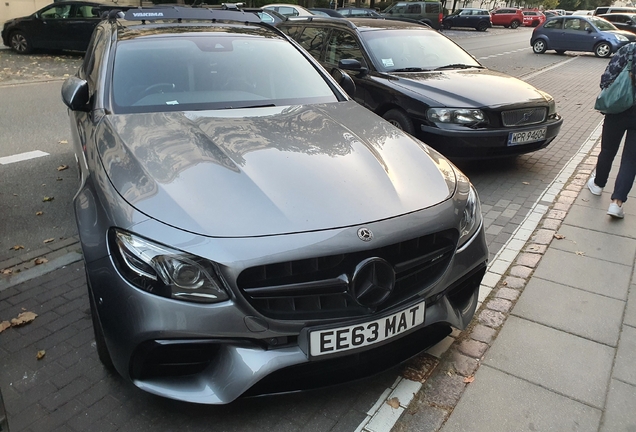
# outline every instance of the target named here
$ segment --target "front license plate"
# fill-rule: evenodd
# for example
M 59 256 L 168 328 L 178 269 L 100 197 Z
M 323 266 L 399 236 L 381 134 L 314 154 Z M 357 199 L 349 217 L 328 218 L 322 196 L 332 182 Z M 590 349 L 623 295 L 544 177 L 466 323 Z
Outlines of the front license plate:
M 309 336 L 311 357 L 337 353 L 380 343 L 404 333 L 424 323 L 425 311 L 425 301 L 392 315 L 369 322 L 338 328 L 310 332 Z
M 508 145 L 511 146 L 529 143 L 540 141 L 545 139 L 546 135 L 547 128 L 542 128 L 533 130 L 521 132 L 514 132 L 509 134 Z

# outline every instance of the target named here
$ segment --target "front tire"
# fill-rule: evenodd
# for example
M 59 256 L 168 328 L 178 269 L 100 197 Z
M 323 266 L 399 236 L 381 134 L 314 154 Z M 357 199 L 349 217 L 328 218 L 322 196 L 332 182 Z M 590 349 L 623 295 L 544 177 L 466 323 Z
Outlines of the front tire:
M 481 22 L 477 24 L 476 30 L 479 31 L 483 32 L 487 30 L 488 28 L 488 24 L 484 21 Z
M 604 42 L 600 42 L 594 49 L 594 53 L 597 57 L 606 58 L 610 56 L 612 51 L 611 47 L 608 43 Z
M 515 20 L 511 22 L 510 27 L 513 29 L 517 29 L 519 27 L 520 23 L 519 21 Z
M 414 133 L 414 129 L 413 124 L 410 118 L 402 111 L 398 109 L 391 109 L 384 114 L 382 117 L 394 126 L 403 131 L 412 135 Z
M 547 44 L 545 40 L 543 39 L 538 39 L 533 43 L 532 47 L 534 53 L 538 54 L 542 54 L 546 52 L 547 48 Z
M 444 22 L 443 24 L 443 28 L 446 30 L 450 30 L 452 27 L 452 25 L 448 22 Z
M 14 31 L 11 35 L 9 39 L 11 48 L 16 52 L 20 54 L 28 54 L 32 52 L 32 48 L 31 44 L 29 40 L 23 32 L 19 31 Z

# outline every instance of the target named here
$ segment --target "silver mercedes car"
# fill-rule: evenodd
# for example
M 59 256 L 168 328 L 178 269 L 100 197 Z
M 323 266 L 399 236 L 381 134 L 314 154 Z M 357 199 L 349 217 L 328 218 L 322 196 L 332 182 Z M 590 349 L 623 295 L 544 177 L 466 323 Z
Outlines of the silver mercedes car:
M 338 82 L 295 42 L 254 15 L 243 11 L 177 8 L 134 9 L 112 14 L 97 26 L 80 71 L 62 85 L 62 99 L 69 109 L 70 123 L 81 179 L 74 205 L 84 257 L 97 351 L 101 362 L 146 391 L 169 398 L 205 404 L 224 404 L 243 396 L 292 391 L 340 383 L 386 370 L 430 347 L 456 328 L 463 329 L 473 316 L 488 256 L 477 194 L 467 178 L 443 156 L 359 105 L 337 83 L 351 87 L 352 81 L 342 70 L 333 70 Z

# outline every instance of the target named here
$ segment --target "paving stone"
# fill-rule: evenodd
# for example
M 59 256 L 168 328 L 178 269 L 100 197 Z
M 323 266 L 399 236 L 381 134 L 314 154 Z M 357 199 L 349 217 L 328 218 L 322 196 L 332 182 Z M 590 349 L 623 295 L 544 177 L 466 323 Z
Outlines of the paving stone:
M 515 289 L 520 289 L 524 288 L 526 284 L 526 280 L 522 278 L 516 277 L 511 277 L 509 276 L 504 279 L 504 286 Z
M 564 235 L 565 238 L 554 242 L 552 246 L 556 249 L 572 252 L 583 252 L 587 257 L 598 258 L 603 260 L 626 265 L 631 266 L 634 262 L 636 255 L 636 239 L 632 239 L 610 234 L 603 233 L 570 225 L 566 223 L 559 229 L 559 234 Z
M 539 278 L 570 286 L 577 287 L 584 290 L 621 300 L 626 300 L 627 292 L 631 275 L 631 266 L 627 266 L 610 262 L 602 262 L 603 271 L 599 271 L 599 263 L 597 259 L 579 255 L 551 248 L 546 253 L 540 264 L 533 274 L 533 278 Z M 612 275 L 612 284 L 608 283 L 607 275 Z
M 614 368 L 613 377 L 621 380 L 625 382 L 636 386 L 636 367 L 634 367 L 636 356 L 636 328 L 627 326 L 623 326 L 616 355 L 616 362 Z
M 454 407 L 465 389 L 464 376 L 451 374 L 450 376 L 443 372 L 436 372 L 422 387 L 423 400 L 425 404 L 440 407 Z
M 469 357 L 477 359 L 481 358 L 485 352 L 488 348 L 488 344 L 475 340 L 471 339 L 467 339 L 460 342 L 458 349 L 459 351 Z
M 533 272 L 533 268 L 528 267 L 520 265 L 516 265 L 510 268 L 510 275 L 514 277 L 516 277 L 524 279 L 528 279 L 532 273 Z
M 511 315 L 482 362 L 484 364 L 543 387 L 600 409 L 603 408 L 614 356 L 614 350 L 607 346 L 513 316 Z M 583 357 L 572 353 L 586 353 Z
M 459 374 L 463 376 L 470 376 L 474 374 L 479 365 L 479 360 L 470 356 L 464 355 L 457 351 L 453 351 L 451 356 L 451 360 L 454 370 Z
M 527 245 L 524 250 L 526 252 L 541 254 L 544 254 L 547 249 L 547 245 L 543 244 L 537 244 L 533 243 Z
M 636 327 L 636 285 L 632 285 L 629 291 L 627 305 L 624 319 L 624 323 L 633 327 Z
M 516 301 L 519 296 L 519 291 L 514 289 L 504 287 L 500 287 L 502 288 L 499 288 L 496 294 L 497 299 L 498 298 L 502 298 L 511 301 Z
M 552 230 L 542 229 L 538 229 L 535 233 L 531 240 L 532 242 L 543 245 L 547 245 L 551 243 L 551 242 L 554 237 L 555 232 Z
M 483 310 L 479 315 L 478 319 L 479 323 L 489 327 L 497 328 L 501 326 L 506 319 L 505 315 L 499 312 L 488 310 Z
M 392 430 L 392 432 L 403 432 L 412 430 L 421 431 L 436 431 L 440 429 L 444 421 L 449 414 L 449 411 L 442 408 L 424 405 L 418 406 L 411 411 L 411 407 L 403 414 L 400 420 Z
M 512 306 L 511 302 L 505 299 L 500 298 L 496 298 L 494 299 L 489 301 L 486 306 L 488 309 L 500 312 L 505 313 L 509 312 Z
M 601 411 L 549 391 L 541 387 L 489 367 L 483 366 L 476 372 L 474 382 L 468 385 L 466 391 L 441 431 L 446 432 L 484 431 L 493 432 L 528 431 L 563 431 L 596 432 L 600 423 Z
M 553 219 L 547 218 L 546 220 L 545 218 L 542 225 L 544 229 L 557 230 L 561 225 L 562 221 L 557 219 Z
M 606 409 L 600 431 L 601 432 L 631 431 L 636 430 L 636 410 L 633 409 L 636 407 L 636 386 L 612 379 L 606 405 Z
M 489 344 L 493 340 L 496 333 L 496 330 L 486 326 L 479 324 L 477 324 L 472 330 L 470 334 L 470 338 Z
M 538 263 L 541 260 L 542 256 L 541 254 L 525 253 L 525 252 L 520 254 L 516 261 L 516 265 L 527 266 L 525 267 L 535 268 Z
M 611 346 L 617 346 L 621 325 L 621 321 L 625 304 L 621 301 L 544 280 L 533 278 L 529 282 L 514 309 L 513 314 L 517 316 Z

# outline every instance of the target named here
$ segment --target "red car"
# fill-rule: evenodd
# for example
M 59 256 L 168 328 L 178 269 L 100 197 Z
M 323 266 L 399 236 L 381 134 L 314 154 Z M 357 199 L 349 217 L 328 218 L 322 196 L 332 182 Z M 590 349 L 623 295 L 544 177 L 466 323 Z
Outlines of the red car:
M 523 26 L 536 27 L 541 24 L 546 20 L 546 16 L 542 12 L 538 11 L 523 11 Z
M 493 26 L 502 26 L 506 28 L 510 28 L 515 29 L 522 25 L 524 21 L 524 16 L 522 10 L 518 8 L 500 8 L 491 12 L 491 21 Z

